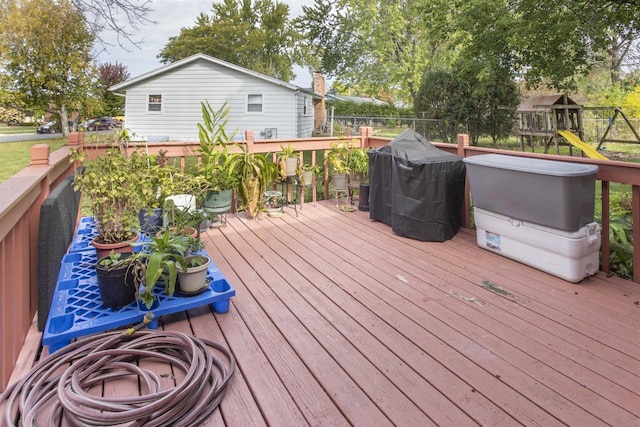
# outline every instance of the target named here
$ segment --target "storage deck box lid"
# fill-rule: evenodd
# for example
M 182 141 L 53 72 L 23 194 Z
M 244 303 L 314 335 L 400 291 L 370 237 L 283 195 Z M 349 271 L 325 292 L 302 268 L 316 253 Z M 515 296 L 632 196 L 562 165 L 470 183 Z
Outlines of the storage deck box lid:
M 598 170 L 597 166 L 591 165 L 495 154 L 489 154 L 465 158 L 473 202 L 474 206 L 507 216 L 566 231 L 575 231 L 594 221 L 595 189 L 595 176 Z

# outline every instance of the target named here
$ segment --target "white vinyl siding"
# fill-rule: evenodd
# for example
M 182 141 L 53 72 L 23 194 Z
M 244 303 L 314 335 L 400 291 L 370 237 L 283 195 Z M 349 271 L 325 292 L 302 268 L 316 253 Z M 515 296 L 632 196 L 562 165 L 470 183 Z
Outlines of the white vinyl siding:
M 153 76 L 126 88 L 126 117 L 127 127 L 137 140 L 158 141 L 198 141 L 198 123 L 202 123 L 201 101 L 208 101 L 212 108 L 217 110 L 226 102 L 230 109 L 226 130 L 229 135 L 236 133 L 235 140 L 243 140 L 245 131 L 252 130 L 255 138 L 260 139 L 260 133 L 266 129 L 276 129 L 278 138 L 294 138 L 299 136 L 300 127 L 298 122 L 302 109 L 302 94 L 296 95 L 296 91 L 284 86 L 204 60 L 198 60 Z M 162 94 L 162 114 L 152 114 L 147 111 L 150 94 Z M 247 113 L 248 95 L 260 95 L 262 99 L 262 113 Z M 310 132 L 305 125 L 302 137 L 311 136 Z

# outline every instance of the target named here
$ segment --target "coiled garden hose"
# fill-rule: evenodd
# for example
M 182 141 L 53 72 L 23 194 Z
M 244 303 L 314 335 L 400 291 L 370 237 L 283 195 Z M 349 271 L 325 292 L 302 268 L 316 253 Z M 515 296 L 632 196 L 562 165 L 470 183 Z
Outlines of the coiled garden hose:
M 229 350 L 212 341 L 201 339 L 178 332 L 162 331 L 137 331 L 143 324 L 122 332 L 110 332 L 82 338 L 55 353 L 33 368 L 23 379 L 9 387 L 0 397 L 0 406 L 6 404 L 2 424 L 8 426 L 16 425 L 16 419 L 22 426 L 57 425 L 63 418 L 72 425 L 91 426 L 105 426 L 121 424 L 133 426 L 195 426 L 205 420 L 218 406 L 224 396 L 228 382 L 235 370 L 235 359 Z M 118 378 L 138 377 L 140 396 L 126 397 L 97 397 L 88 392 L 91 388 L 104 382 L 112 381 L 117 385 Z M 143 366 L 146 361 L 169 365 L 183 373 L 183 377 L 174 388 L 162 389 L 160 376 Z

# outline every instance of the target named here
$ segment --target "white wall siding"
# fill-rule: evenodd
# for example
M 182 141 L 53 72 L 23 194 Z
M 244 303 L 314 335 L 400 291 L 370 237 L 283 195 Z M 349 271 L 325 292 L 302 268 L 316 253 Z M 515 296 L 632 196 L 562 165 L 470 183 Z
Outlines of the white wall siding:
M 281 138 L 296 137 L 298 133 L 296 118 L 295 91 L 208 61 L 199 60 L 143 81 L 127 89 L 126 94 L 126 126 L 140 139 L 180 141 L 193 141 L 198 139 L 197 123 L 202 122 L 201 101 L 208 101 L 214 109 L 219 109 L 226 100 L 230 108 L 230 119 L 227 129 L 229 133 L 237 129 L 238 133 L 236 139 L 241 139 L 245 130 L 253 130 L 255 138 L 260 139 L 260 132 L 268 128 L 277 130 L 277 137 Z M 261 94 L 263 98 L 263 113 L 247 113 L 247 98 L 248 94 Z M 147 112 L 148 95 L 162 94 L 162 113 Z

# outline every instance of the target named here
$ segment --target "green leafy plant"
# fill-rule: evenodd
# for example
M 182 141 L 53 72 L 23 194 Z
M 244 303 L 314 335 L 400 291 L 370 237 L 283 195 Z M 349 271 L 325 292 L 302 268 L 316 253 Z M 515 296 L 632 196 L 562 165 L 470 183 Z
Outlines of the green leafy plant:
M 89 206 L 95 218 L 98 235 L 97 241 L 101 243 L 116 243 L 130 240 L 139 226 L 138 214 L 141 204 L 141 196 L 138 188 L 139 174 L 138 164 L 140 156 L 136 151 L 128 155 L 125 150 L 112 148 L 108 150 L 106 154 L 86 161 L 86 153 L 72 149 L 71 161 L 82 161 L 85 167 L 84 173 L 75 175 L 75 190 L 81 190 L 89 200 Z
M 341 142 L 331 144 L 329 149 L 325 151 L 324 156 L 325 164 L 331 168 L 331 173 L 340 174 L 344 174 L 349 173 L 349 167 L 346 160 L 347 160 L 349 148 L 349 144 L 344 141 L 339 141 Z
M 631 210 L 632 206 L 630 197 L 618 197 L 612 199 L 612 209 L 609 234 L 610 242 L 610 255 L 609 260 L 611 272 L 615 275 L 629 280 L 633 278 L 633 235 L 632 214 Z
M 363 176 L 368 175 L 369 163 L 369 158 L 367 153 L 367 149 L 363 148 L 355 147 L 350 147 L 347 151 L 347 156 L 346 163 L 348 168 L 351 173 L 359 174 Z
M 282 179 L 286 179 L 287 173 L 287 159 L 296 159 L 296 171 L 301 161 L 299 151 L 295 148 L 290 145 L 284 146 L 280 145 L 281 150 L 277 153 L 277 162 L 280 175 Z
M 144 261 L 144 283 L 145 287 L 143 292 L 139 292 L 139 297 L 149 309 L 155 300 L 155 296 L 153 290 L 159 280 L 163 278 L 164 284 L 164 292 L 171 297 L 175 291 L 175 287 L 177 276 L 176 264 L 180 265 L 183 269 L 186 269 L 186 264 L 184 259 L 184 255 L 188 247 L 188 240 L 181 236 L 175 235 L 171 233 L 164 233 L 159 236 L 152 237 L 150 241 L 135 243 L 134 246 L 142 246 L 141 252 L 134 253 L 133 257 L 137 260 Z
M 174 204 L 172 200 L 167 200 L 164 206 L 164 211 L 168 220 L 167 227 L 175 234 L 188 235 L 188 233 L 185 234 L 185 230 L 191 228 L 199 228 L 200 223 L 208 217 L 201 210 L 178 207 Z
M 226 132 L 226 127 L 229 121 L 229 114 L 230 108 L 225 101 L 219 110 L 214 110 L 207 101 L 201 102 L 203 123 L 198 123 L 199 139 L 200 145 L 198 150 L 202 161 L 198 170 L 205 178 L 209 182 L 211 191 L 220 191 L 232 189 L 237 185 L 237 180 L 232 173 L 232 169 L 228 165 L 229 159 L 228 144 L 234 137 L 236 133 L 235 130 L 230 136 Z
M 273 182 L 277 174 L 277 165 L 270 160 L 268 153 L 251 153 L 245 145 L 236 144 L 240 151 L 239 153 L 233 153 L 229 155 L 229 166 L 231 171 L 239 177 L 238 191 L 244 204 L 252 218 L 256 216 L 258 206 L 262 201 L 262 195 L 266 191 L 267 185 Z
M 311 182 L 305 182 L 305 172 L 310 172 L 312 176 L 311 175 L 311 179 L 319 174 L 322 170 L 321 166 L 310 164 L 303 164 L 298 167 L 297 173 L 298 177 L 304 187 L 309 184 L 310 186 Z

